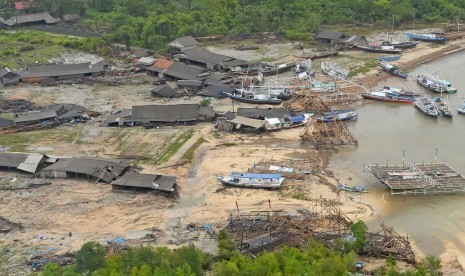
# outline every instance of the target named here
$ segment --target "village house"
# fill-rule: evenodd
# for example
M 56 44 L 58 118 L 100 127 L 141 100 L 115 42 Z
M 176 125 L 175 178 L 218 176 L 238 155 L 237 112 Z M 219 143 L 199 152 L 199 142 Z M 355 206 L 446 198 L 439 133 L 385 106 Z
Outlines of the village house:
M 26 125 L 30 124 L 47 123 L 51 121 L 55 121 L 57 119 L 57 115 L 56 111 L 52 110 L 48 110 L 50 111 L 30 111 L 19 113 L 14 114 L 14 123 L 17 124 L 22 124 Z
M 181 54 L 184 51 L 193 49 L 197 48 L 198 44 L 198 42 L 191 36 L 186 36 L 184 37 L 178 38 L 175 40 L 167 44 L 168 48 L 171 55 Z
M 341 42 L 344 39 L 348 37 L 345 33 L 340 32 L 336 32 L 329 29 L 324 29 L 315 36 L 315 40 L 321 43 L 328 44 L 337 44 Z
M 41 154 L 31 153 L 2 152 L 0 152 L 0 168 L 4 170 L 17 170 L 29 173 L 36 173 L 43 165 L 45 160 L 45 156 Z
M 22 82 L 31 83 L 37 83 L 49 81 L 55 81 L 67 79 L 91 77 L 100 75 L 103 73 L 103 69 L 98 66 L 94 66 L 90 63 L 82 63 L 78 64 L 54 64 L 40 65 L 28 66 L 25 71 L 21 71 L 21 76 Z
M 195 48 L 196 49 L 184 50 L 183 49 L 183 53 L 175 56 L 181 62 L 188 64 L 196 65 L 202 67 L 215 71 L 221 71 L 230 69 L 238 67 L 243 68 L 248 66 L 248 62 L 244 60 L 237 59 L 227 56 L 219 54 L 213 53 L 205 49 Z
M 169 68 L 163 71 L 159 75 L 159 77 L 169 80 L 203 80 L 207 78 L 210 73 L 207 69 L 198 67 L 197 66 L 187 65 L 179 63 L 173 63 Z
M 153 65 L 146 68 L 146 71 L 147 75 L 154 76 L 158 77 L 163 71 L 169 68 L 173 65 L 173 61 L 167 60 L 168 59 L 164 59 L 160 58 L 162 59 L 158 59 Z
M 33 25 L 46 24 L 56 24 L 60 22 L 60 19 L 52 17 L 48 12 L 41 12 L 43 13 L 27 14 L 18 14 L 13 16 L 8 19 L 3 21 L 2 24 L 8 27 L 16 27 Z

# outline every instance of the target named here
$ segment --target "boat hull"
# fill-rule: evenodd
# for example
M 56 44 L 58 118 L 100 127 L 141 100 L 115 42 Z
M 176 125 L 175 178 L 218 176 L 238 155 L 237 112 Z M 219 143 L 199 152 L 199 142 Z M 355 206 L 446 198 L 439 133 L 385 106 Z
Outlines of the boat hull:
M 313 60 L 325 58 L 337 56 L 340 53 L 338 52 L 326 52 L 324 53 L 318 53 L 311 55 L 304 55 L 301 57 L 308 59 Z
M 400 53 L 403 51 L 400 49 L 388 49 L 376 48 L 360 46 L 357 46 L 357 48 L 363 51 L 364 51 L 372 53 Z
M 415 100 L 414 98 L 410 99 L 404 98 L 386 97 L 382 97 L 368 94 L 362 94 L 361 96 L 365 99 L 375 100 L 387 102 L 400 103 L 409 104 L 413 104 Z
M 421 78 L 417 78 L 417 82 L 423 87 L 428 90 L 435 93 L 445 93 L 452 94 L 457 93 L 457 89 L 453 88 L 451 89 L 441 90 L 435 87 L 432 87 L 428 85 L 424 82 L 419 79 Z
M 261 71 L 262 75 L 265 76 L 270 76 L 275 75 L 281 73 L 287 72 L 289 71 L 297 65 L 295 64 L 291 64 L 289 65 L 275 69 L 276 70 L 265 70 Z
M 255 99 L 245 98 L 227 93 L 226 95 L 233 100 L 235 100 L 241 102 L 255 104 L 264 104 L 277 105 L 281 104 L 283 100 L 281 99 Z
M 380 63 L 380 67 L 384 69 L 383 70 L 392 75 L 403 78 L 408 78 L 408 74 L 406 74 L 402 72 L 401 73 L 397 67 L 389 68 L 384 65 L 385 64 Z
M 383 61 L 394 61 L 400 59 L 401 55 L 396 55 L 392 56 L 388 56 L 378 57 L 378 60 Z
M 235 182 L 234 179 L 230 179 L 229 177 L 217 176 L 216 179 L 222 184 L 228 186 L 240 187 L 245 188 L 257 188 L 272 189 L 276 189 L 280 188 L 281 185 L 284 180 L 284 178 L 280 178 L 278 182 L 277 183 L 265 184 L 251 182 L 245 183 L 247 182 Z
M 440 43 L 445 42 L 446 38 L 441 36 L 436 36 L 418 35 L 408 33 L 404 33 L 406 37 L 414 40 L 418 40 L 428 42 L 436 42 Z

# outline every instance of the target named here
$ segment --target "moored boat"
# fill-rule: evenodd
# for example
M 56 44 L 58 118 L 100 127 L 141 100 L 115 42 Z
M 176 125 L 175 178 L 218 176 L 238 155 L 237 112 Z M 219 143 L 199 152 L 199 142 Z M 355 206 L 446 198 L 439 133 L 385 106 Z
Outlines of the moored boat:
M 307 113 L 306 113 L 296 116 L 289 116 L 285 115 L 284 117 L 280 118 L 265 118 L 265 124 L 264 122 L 265 129 L 271 131 L 292 128 L 299 127 L 305 125 L 308 121 L 308 119 L 314 114 Z
M 319 117 L 318 116 L 317 121 L 324 122 L 344 121 L 351 120 L 355 120 L 358 118 L 358 114 L 356 113 L 354 109 L 350 109 L 340 110 L 335 109 L 330 112 L 326 112 L 322 114 L 324 115 Z
M 437 34 L 432 33 L 426 34 L 420 34 L 404 33 L 405 36 L 410 39 L 414 40 L 418 40 L 430 42 L 445 42 L 446 38 L 444 36 Z
M 289 71 L 296 66 L 296 63 L 286 64 L 285 62 L 284 64 L 276 65 L 264 65 L 266 66 L 259 71 L 264 75 L 262 76 L 270 76 L 285 72 Z
M 225 93 L 228 97 L 232 99 L 240 102 L 256 104 L 271 104 L 275 105 L 277 104 L 281 104 L 283 100 L 278 98 L 277 96 L 274 96 L 270 94 L 264 94 L 248 93 L 241 91 L 236 91 L 233 93 Z
M 262 188 L 273 189 L 280 188 L 284 180 L 281 174 L 263 174 L 245 173 L 233 172 L 228 176 L 217 176 L 216 178 L 221 184 L 226 185 L 241 187 L 258 188 Z
M 323 52 L 307 54 L 305 53 L 302 54 L 302 58 L 313 60 L 318 59 L 324 58 L 331 57 L 338 55 L 340 53 L 337 51 L 331 51 L 329 52 Z
M 381 61 L 379 65 L 382 68 L 387 72 L 395 76 L 406 78 L 408 77 L 408 74 L 404 72 L 400 71 L 400 69 L 395 65 L 391 64 L 387 62 Z
M 344 184 L 338 184 L 338 188 L 341 190 L 353 192 L 357 192 L 362 193 L 362 192 L 367 193 L 368 191 L 368 187 L 366 186 L 357 185 L 352 187 L 348 186 Z
M 388 61 L 386 62 L 393 61 L 397 60 L 401 58 L 401 55 L 393 55 L 389 56 L 382 56 L 378 57 L 378 60 L 383 61 Z
M 404 90 L 403 88 L 399 88 L 388 86 L 384 86 L 380 88 L 380 91 L 385 92 L 395 93 L 401 96 L 409 96 L 414 97 L 422 95 L 420 94 L 422 93 L 417 93 L 410 91 Z
M 435 99 L 434 97 L 433 103 L 438 111 L 440 115 L 451 118 L 453 116 L 452 113 L 452 112 L 447 103 L 440 97 L 436 97 Z
M 465 101 L 463 101 L 457 110 L 459 114 L 465 114 Z
M 451 83 L 445 80 L 439 79 L 436 75 L 426 74 L 422 74 L 417 76 L 417 82 L 424 87 L 429 90 L 436 93 L 456 93 L 457 89 L 452 87 Z
M 412 96 L 402 96 L 398 94 L 389 92 L 381 92 L 373 91 L 369 93 L 365 93 L 361 95 L 363 98 L 368 99 L 382 101 L 399 103 L 403 103 L 412 104 L 415 100 L 416 99 Z
M 439 113 L 432 102 L 432 101 L 427 95 L 423 95 L 421 96 L 416 98 L 415 102 L 414 103 L 416 108 L 417 108 L 422 112 L 427 115 L 431 117 L 438 117 L 439 115 Z

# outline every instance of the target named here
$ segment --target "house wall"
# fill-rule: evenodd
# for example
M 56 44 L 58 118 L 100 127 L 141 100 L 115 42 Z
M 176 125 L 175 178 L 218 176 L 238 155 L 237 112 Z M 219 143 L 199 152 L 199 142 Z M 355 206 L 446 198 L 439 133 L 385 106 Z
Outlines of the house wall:
M 218 131 L 222 131 L 231 133 L 232 131 L 233 133 L 234 126 L 232 123 L 228 122 L 226 117 L 219 117 L 217 120 L 217 127 Z
M 9 85 L 13 85 L 19 83 L 19 76 L 14 76 L 16 77 L 5 77 L 1 78 L 1 82 L 6 86 Z

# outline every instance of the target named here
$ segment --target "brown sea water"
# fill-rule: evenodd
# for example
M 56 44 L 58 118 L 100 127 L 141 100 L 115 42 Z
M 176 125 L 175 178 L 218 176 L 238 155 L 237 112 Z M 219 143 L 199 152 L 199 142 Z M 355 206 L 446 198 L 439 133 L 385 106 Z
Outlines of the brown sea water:
M 440 255 L 449 250 L 465 253 L 465 193 L 458 195 L 424 196 L 392 196 L 385 186 L 373 176 L 363 170 L 365 164 L 402 164 L 404 152 L 406 162 L 434 162 L 437 154 L 437 160 L 445 162 L 465 176 L 465 115 L 458 114 L 456 109 L 465 97 L 465 53 L 457 53 L 423 65 L 409 73 L 410 77 L 406 80 L 392 77 L 378 85 L 387 85 L 412 90 L 416 92 L 424 92 L 433 97 L 439 95 L 422 89 L 416 82 L 416 75 L 425 72 L 435 72 L 441 77 L 451 82 L 459 91 L 455 94 L 442 95 L 453 110 L 454 118 L 429 118 L 411 105 L 365 100 L 355 106 L 359 116 L 358 121 L 348 123 L 351 132 L 359 142 L 358 148 L 348 147 L 341 149 L 333 156 L 330 166 L 343 183 L 350 185 L 368 185 L 370 194 L 355 195 L 355 200 L 369 203 L 376 210 L 375 215 L 365 220 L 372 230 L 376 230 L 380 219 L 400 233 L 407 234 L 412 238 L 419 253 Z

